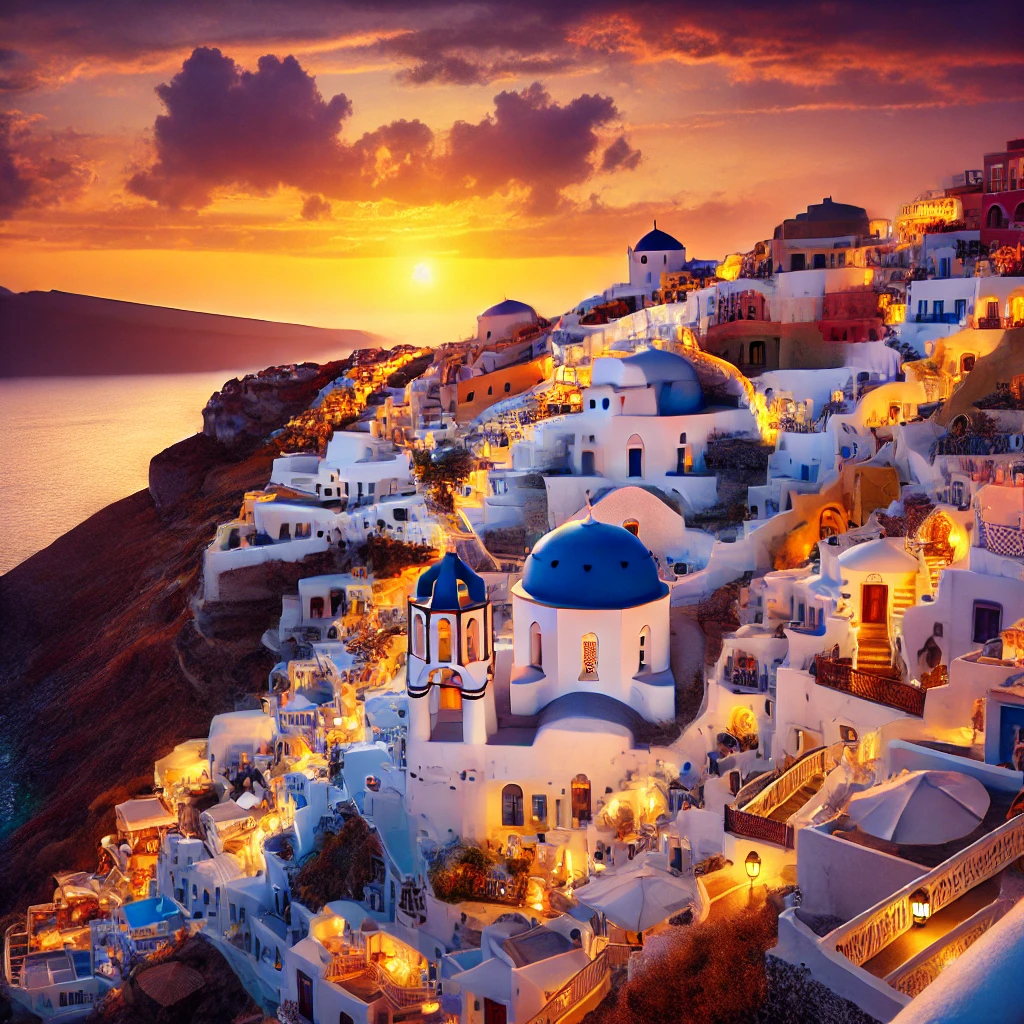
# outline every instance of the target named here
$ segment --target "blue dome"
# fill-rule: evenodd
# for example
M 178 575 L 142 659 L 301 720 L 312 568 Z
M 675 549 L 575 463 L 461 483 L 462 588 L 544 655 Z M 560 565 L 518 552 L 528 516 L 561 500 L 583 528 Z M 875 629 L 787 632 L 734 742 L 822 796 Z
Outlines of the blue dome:
M 633 250 L 638 252 L 651 251 L 675 251 L 685 249 L 684 245 L 671 235 L 656 228 L 645 234 L 637 243 Z
M 482 578 L 476 573 L 454 552 L 447 552 L 441 560 L 429 568 L 419 577 L 416 587 L 416 600 L 420 603 L 430 599 L 430 610 L 457 611 L 465 605 L 460 599 L 458 585 L 460 581 L 465 585 L 468 596 L 468 604 L 478 604 L 486 601 L 486 586 Z
M 594 609 L 625 609 L 657 600 L 669 593 L 667 585 L 660 580 L 654 558 L 637 537 L 623 527 L 590 520 L 567 522 L 543 537 L 526 560 L 522 582 L 523 589 L 533 599 L 559 608 Z
M 536 311 L 528 304 L 515 300 L 505 299 L 505 300 L 486 309 L 480 316 L 484 317 L 514 314 L 523 314 L 532 316 L 536 316 Z

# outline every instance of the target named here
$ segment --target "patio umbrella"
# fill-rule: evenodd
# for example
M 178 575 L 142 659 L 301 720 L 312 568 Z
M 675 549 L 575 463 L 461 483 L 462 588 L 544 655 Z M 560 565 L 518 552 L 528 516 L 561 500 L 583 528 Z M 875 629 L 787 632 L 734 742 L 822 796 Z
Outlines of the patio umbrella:
M 990 797 L 984 786 L 976 778 L 952 771 L 924 770 L 903 773 L 888 781 L 852 796 L 847 807 L 848 816 L 864 831 L 873 836 L 900 844 L 917 845 L 937 845 L 962 837 L 977 828 L 987 812 L 990 804 Z
M 698 900 L 692 881 L 641 863 L 640 867 L 594 879 L 575 894 L 579 902 L 593 910 L 604 914 L 607 920 L 626 931 L 635 932 L 647 931 Z

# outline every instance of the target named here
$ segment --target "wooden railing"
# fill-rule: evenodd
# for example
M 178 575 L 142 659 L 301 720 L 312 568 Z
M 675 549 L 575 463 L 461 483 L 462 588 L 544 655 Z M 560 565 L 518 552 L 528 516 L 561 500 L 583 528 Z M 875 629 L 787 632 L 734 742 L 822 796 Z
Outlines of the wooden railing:
M 434 985 L 408 987 L 400 985 L 377 963 L 372 961 L 366 964 L 367 972 L 391 1002 L 400 1007 L 406 1007 L 416 1005 L 433 999 L 435 992 Z
M 333 954 L 332 959 L 325 972 L 325 978 L 329 981 L 335 981 L 353 974 L 366 970 L 367 962 L 365 954 L 361 952 L 352 952 L 348 953 Z
M 627 943 L 610 943 L 605 947 L 604 954 L 610 969 L 614 969 L 628 965 L 630 955 L 634 952 L 642 950 L 642 946 L 626 944 Z
M 577 1005 L 606 980 L 609 968 L 606 953 L 602 952 L 579 972 L 571 978 L 569 982 L 556 992 L 539 1013 L 529 1020 L 528 1024 L 554 1024 L 567 1014 L 571 1008 Z
M 816 776 L 824 776 L 837 764 L 828 747 L 823 746 L 807 752 L 777 778 L 740 808 L 744 813 L 767 817 L 776 809 L 781 806 Z
M 8 985 L 12 987 L 19 987 L 25 958 L 28 952 L 29 944 L 28 933 L 17 924 L 10 925 L 5 933 L 4 964 L 4 976 Z
M 749 813 L 727 805 L 724 810 L 724 827 L 727 832 L 755 840 L 772 843 L 785 848 L 793 848 L 795 839 L 786 823 L 773 821 L 772 819 Z
M 1012 904 L 1004 900 L 998 900 L 966 919 L 940 939 L 886 976 L 886 982 L 907 996 L 914 998 L 936 979 L 945 967 L 960 956 L 994 924 L 1004 916 Z
M 919 717 L 923 717 L 926 691 L 894 679 L 857 669 L 848 664 L 820 655 L 815 655 L 816 680 L 818 684 L 870 702 L 886 706 Z
M 913 926 L 910 897 L 917 889 L 924 888 L 928 893 L 932 915 L 951 904 L 966 892 L 997 874 L 1024 854 L 1024 814 L 1010 820 L 873 907 L 863 912 L 821 939 L 824 946 L 836 949 L 856 965 L 861 966 Z

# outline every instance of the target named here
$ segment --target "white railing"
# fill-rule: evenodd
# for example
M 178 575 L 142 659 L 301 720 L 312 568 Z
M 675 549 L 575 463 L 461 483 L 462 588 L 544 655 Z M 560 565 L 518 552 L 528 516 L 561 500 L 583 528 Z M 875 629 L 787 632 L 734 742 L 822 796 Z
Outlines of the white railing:
M 885 977 L 887 983 L 909 997 L 914 998 L 936 979 L 947 965 L 958 958 L 1010 909 L 1011 903 L 1002 899 L 985 907 L 962 922 L 944 936 Z
M 809 752 L 758 793 L 747 803 L 739 809 L 746 813 L 766 817 L 783 804 L 815 777 L 819 775 L 823 777 L 836 765 L 836 760 L 828 747 L 821 747 Z
M 375 962 L 368 962 L 367 967 L 367 972 L 384 993 L 396 1006 L 405 1007 L 416 1005 L 433 999 L 435 992 L 433 985 L 407 987 L 399 984 L 382 968 Z
M 602 952 L 575 975 L 553 996 L 538 1014 L 531 1018 L 528 1024 L 555 1024 L 575 1006 L 582 1002 L 586 997 L 604 983 L 609 971 L 606 953 Z
M 28 933 L 17 924 L 13 924 L 5 931 L 4 950 L 4 976 L 8 985 L 19 988 L 25 957 L 28 951 Z M 20 952 L 11 952 L 16 949 Z
M 922 887 L 928 894 L 932 914 L 951 904 L 966 892 L 995 875 L 1024 855 L 1024 814 L 1007 822 L 884 900 L 858 915 L 820 940 L 823 946 L 836 949 L 856 965 L 861 966 L 913 926 L 911 895 Z

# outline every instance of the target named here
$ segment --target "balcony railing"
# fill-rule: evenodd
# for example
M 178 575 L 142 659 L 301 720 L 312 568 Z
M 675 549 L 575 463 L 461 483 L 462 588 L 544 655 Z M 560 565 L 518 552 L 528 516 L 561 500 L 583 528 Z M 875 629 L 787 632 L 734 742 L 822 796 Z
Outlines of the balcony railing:
M 432 983 L 422 986 L 408 987 L 398 984 L 377 962 L 371 962 L 367 966 L 367 972 L 391 1002 L 400 1007 L 414 1006 L 433 999 L 435 994 L 435 989 Z
M 565 1016 L 570 1009 L 578 1004 L 605 982 L 609 972 L 609 966 L 606 953 L 602 952 L 579 972 L 551 998 L 539 1013 L 529 1020 L 528 1024 L 553 1024 Z
M 913 927 L 911 896 L 921 887 L 928 893 L 931 915 L 954 902 L 971 889 L 993 877 L 1024 854 L 1024 815 L 1018 815 L 925 874 L 908 883 L 905 887 L 828 934 L 820 941 L 824 947 L 836 949 L 857 966 L 865 964 L 897 938 Z
M 921 718 L 924 711 L 926 691 L 915 686 L 887 677 L 856 669 L 850 665 L 821 655 L 815 655 L 816 684 L 835 690 Z
M 741 809 L 744 813 L 767 817 L 786 802 L 816 776 L 826 776 L 836 765 L 836 760 L 829 748 L 824 746 L 808 752 L 744 805 Z
M 914 998 L 936 979 L 946 966 L 961 955 L 1003 917 L 1012 904 L 1004 900 L 997 900 L 962 922 L 944 936 L 885 977 L 887 983 L 909 997 Z
M 795 849 L 795 834 L 785 822 L 778 822 L 768 818 L 746 812 L 728 805 L 724 808 L 724 827 L 727 832 L 757 841 L 771 843 L 787 849 Z

